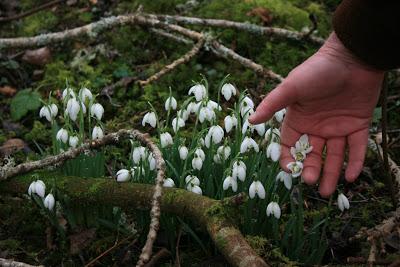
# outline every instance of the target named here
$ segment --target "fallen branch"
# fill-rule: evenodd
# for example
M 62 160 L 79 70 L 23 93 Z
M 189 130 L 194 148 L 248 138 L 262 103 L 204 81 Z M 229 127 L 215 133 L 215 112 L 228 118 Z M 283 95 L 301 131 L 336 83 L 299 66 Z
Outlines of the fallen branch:
M 33 9 L 30 10 L 23 13 L 8 17 L 0 17 L 0 23 L 2 23 L 20 19 L 31 15 L 43 10 L 54 6 L 65 1 L 66 0 L 55 0 L 48 2 L 33 8 Z
M 255 252 L 246 241 L 234 223 L 237 212 L 237 208 L 224 204 L 224 201 L 220 201 L 192 193 L 182 189 L 169 188 L 165 188 L 161 197 L 160 203 L 163 211 L 181 216 L 186 216 L 205 228 L 217 248 L 232 266 L 243 267 L 241 266 L 263 267 L 268 266 Z M 55 173 L 38 172 L 34 174 L 25 174 L 6 181 L 0 182 L 0 193 L 26 193 L 29 184 L 35 179 L 35 175 L 40 177 L 46 183 L 51 183 L 56 175 L 58 190 L 68 195 L 70 199 L 78 203 L 118 206 L 143 210 L 149 209 L 152 205 L 154 186 L 146 184 L 126 183 L 118 183 L 111 179 L 93 178 L 66 177 Z
M 42 265 L 38 266 L 31 265 L 21 262 L 19 262 L 7 259 L 1 258 L 0 259 L 0 267 L 43 267 Z

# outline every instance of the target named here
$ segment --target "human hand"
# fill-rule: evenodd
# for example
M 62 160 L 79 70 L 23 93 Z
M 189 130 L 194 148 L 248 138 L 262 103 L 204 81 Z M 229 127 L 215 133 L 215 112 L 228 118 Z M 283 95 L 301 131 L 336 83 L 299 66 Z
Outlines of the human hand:
M 315 184 L 319 181 L 319 191 L 322 197 L 329 197 L 335 190 L 337 185 L 344 160 L 346 145 L 348 149 L 348 164 L 344 176 L 349 183 L 355 181 L 362 169 L 367 146 L 369 124 L 370 124 L 374 108 L 378 100 L 382 81 L 384 76 L 384 71 L 374 69 L 361 62 L 345 48 L 333 32 L 326 42 L 319 51 L 289 73 L 285 80 L 265 97 L 249 120 L 253 124 L 258 124 L 269 120 L 275 112 L 287 107 L 286 115 L 282 125 L 281 134 L 281 142 L 282 150 L 280 164 L 283 169 L 288 172 L 287 164 L 294 161 L 290 153 L 290 149 L 302 134 L 308 134 L 310 144 L 313 148 L 304 161 L 304 168 L 301 176 L 307 184 Z M 322 166 L 322 152 L 326 145 L 326 154 L 322 176 L 319 180 Z

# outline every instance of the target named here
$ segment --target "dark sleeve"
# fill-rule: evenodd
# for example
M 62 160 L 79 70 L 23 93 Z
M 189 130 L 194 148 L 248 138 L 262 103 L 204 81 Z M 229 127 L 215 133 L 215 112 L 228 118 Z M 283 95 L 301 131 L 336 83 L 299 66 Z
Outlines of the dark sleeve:
M 364 62 L 377 68 L 385 70 L 400 67 L 400 0 L 343 0 L 335 12 L 333 18 L 333 26 L 336 34 L 345 46 Z

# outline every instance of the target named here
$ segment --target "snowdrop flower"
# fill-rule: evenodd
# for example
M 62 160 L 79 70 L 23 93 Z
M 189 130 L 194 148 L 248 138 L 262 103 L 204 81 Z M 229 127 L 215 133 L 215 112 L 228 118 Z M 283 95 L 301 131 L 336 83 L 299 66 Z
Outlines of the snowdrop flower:
M 214 111 L 208 107 L 202 107 L 200 110 L 199 115 L 199 119 L 200 123 L 202 123 L 206 120 L 208 121 L 212 121 L 216 116 L 216 115 Z
M 223 190 L 228 190 L 229 187 L 231 187 L 233 192 L 236 192 L 238 187 L 237 180 L 234 178 L 230 176 L 229 176 L 225 178 L 223 182 Z
M 96 103 L 92 105 L 90 111 L 91 115 L 96 117 L 99 120 L 101 120 L 104 113 L 104 109 L 102 105 L 98 103 Z
M 103 138 L 104 134 L 102 128 L 99 126 L 95 126 L 92 131 L 92 138 L 93 140 L 98 139 L 99 139 Z
M 178 117 L 172 120 L 172 126 L 175 133 L 181 128 L 185 126 L 185 122 L 182 118 Z
M 284 171 L 280 171 L 276 177 L 276 180 L 279 181 L 283 182 L 285 186 L 288 190 L 290 190 L 292 186 L 292 178 L 291 174 L 288 173 Z
M 183 121 L 187 121 L 189 117 L 190 112 L 188 110 L 182 109 L 177 112 L 177 117 L 182 119 Z
M 156 161 L 152 153 L 150 153 L 148 157 L 149 167 L 150 170 L 155 170 L 156 166 Z
M 306 154 L 310 153 L 311 152 L 313 148 L 309 143 L 308 136 L 307 134 L 303 134 L 295 144 L 295 147 L 296 151 L 302 151 Z
M 260 181 L 253 181 L 249 188 L 249 196 L 252 200 L 257 194 L 260 199 L 264 199 L 266 193 L 264 187 Z
M 70 136 L 69 139 L 69 144 L 72 148 L 76 148 L 78 144 L 79 140 L 80 139 L 76 136 Z
M 281 148 L 280 144 L 279 144 L 275 142 L 271 142 L 268 146 L 266 152 L 266 154 L 269 159 L 270 157 L 272 161 L 277 162 L 279 160 L 281 153 Z
M 226 100 L 229 101 L 232 95 L 236 95 L 236 88 L 232 85 L 233 84 L 227 83 L 223 85 L 221 89 L 221 92 Z
M 295 147 L 291 147 L 290 150 L 290 152 L 293 158 L 297 161 L 301 162 L 306 158 L 306 154 L 305 151 L 301 150 L 297 150 Z
M 298 161 L 294 162 L 292 162 L 287 165 L 287 167 L 291 172 L 292 177 L 295 178 L 300 176 L 302 172 L 303 168 L 303 163 Z
M 157 123 L 156 114 L 153 112 L 148 112 L 148 114 L 147 112 L 143 118 L 142 122 L 142 126 L 146 126 L 145 125 L 147 122 L 151 127 L 155 128 Z
M 132 152 L 132 159 L 135 164 L 138 164 L 142 158 L 144 161 L 146 157 L 146 148 L 142 146 L 138 146 L 140 147 L 135 147 Z
M 197 194 L 202 195 L 202 188 L 201 190 L 200 186 L 194 185 L 195 186 L 191 186 L 190 189 L 191 190 L 187 189 L 190 191 L 193 193 Z
M 270 202 L 267 207 L 266 209 L 266 213 L 268 217 L 271 215 L 272 215 L 277 219 L 279 219 L 281 215 L 281 210 L 279 204 L 276 202 Z
M 192 165 L 193 169 L 201 170 L 203 163 L 202 157 L 201 159 L 198 155 L 195 154 L 193 159 L 192 160 Z
M 91 92 L 88 88 L 84 88 L 80 89 L 79 93 L 79 97 L 83 103 L 84 102 L 86 101 L 86 98 L 90 100 L 94 97 L 93 96 Z
M 231 153 L 231 148 L 228 146 L 222 146 L 218 147 L 216 155 L 214 155 L 214 159 L 213 157 L 215 163 L 220 163 L 228 159 Z
M 130 171 L 126 169 L 123 169 L 119 170 L 116 174 L 116 178 L 117 182 L 124 182 L 129 181 L 130 177 L 131 179 Z
M 198 112 L 202 103 L 201 102 L 197 103 L 193 102 L 191 102 L 187 105 L 186 110 L 187 112 L 192 113 L 194 114 Z
M 34 181 L 29 185 L 28 190 L 28 195 L 30 196 L 35 193 L 35 187 L 36 181 Z
M 242 154 L 250 151 L 251 147 L 252 148 L 256 151 L 254 152 L 259 152 L 259 147 L 257 143 L 253 139 L 249 137 L 245 137 L 241 144 L 240 149 L 240 153 L 242 153 Z
M 205 146 L 205 142 L 204 138 L 201 137 L 200 139 L 199 137 L 198 144 L 203 147 Z
M 239 180 L 244 181 L 246 177 L 246 168 L 247 170 L 245 163 L 242 161 L 236 161 L 233 163 L 232 172 L 232 176 L 234 179 L 238 178 Z
M 168 187 L 170 188 L 175 187 L 175 183 L 174 183 L 173 179 L 169 178 L 167 178 L 164 180 L 163 187 Z
M 229 133 L 232 129 L 232 128 L 237 126 L 237 119 L 234 114 L 233 116 L 232 114 L 232 116 L 229 115 L 224 118 L 224 124 L 226 132 Z
M 38 180 L 31 183 L 28 189 L 28 193 L 31 197 L 32 194 L 36 194 L 43 198 L 45 195 L 45 191 L 46 187 L 43 181 L 42 180 Z
M 190 88 L 188 93 L 190 96 L 192 93 L 195 97 L 196 101 L 200 101 L 207 97 L 207 92 L 205 86 L 201 84 L 196 84 Z
M 263 123 L 255 125 L 250 124 L 248 120 L 246 119 L 242 127 L 242 134 L 245 134 L 250 127 L 251 134 L 255 129 L 259 135 L 262 136 L 264 135 L 265 131 L 265 123 Z
M 175 98 L 171 96 L 170 97 L 169 96 L 165 102 L 165 110 L 168 111 L 171 109 L 176 110 L 177 106 L 177 102 Z
M 286 109 L 283 109 L 279 111 L 274 114 L 274 118 L 275 118 L 277 122 L 282 123 L 283 120 L 286 113 Z
M 52 105 L 46 105 L 41 108 L 39 114 L 40 117 L 44 117 L 50 122 L 56 117 L 58 112 L 58 107 L 54 104 L 50 104 Z
M 349 209 L 350 206 L 348 198 L 342 193 L 341 192 L 338 196 L 337 203 L 338 201 L 338 207 L 342 212 L 346 209 Z
M 179 150 L 179 155 L 181 160 L 186 160 L 186 159 L 188 155 L 188 148 L 185 146 L 181 146 L 177 149 Z
M 197 148 L 194 153 L 197 157 L 200 157 L 204 162 L 205 158 L 205 154 L 204 151 L 200 148 Z
M 241 116 L 244 117 L 248 116 L 249 115 L 254 112 L 253 107 L 254 109 L 254 102 L 248 97 L 244 97 L 240 104 Z
M 51 211 L 52 211 L 55 205 L 55 199 L 53 195 L 53 193 L 52 195 L 51 193 L 47 195 L 43 202 L 45 208 L 46 208 Z
M 161 147 L 164 148 L 168 146 L 173 144 L 173 140 L 171 135 L 169 134 L 171 133 L 166 132 L 161 134 L 160 133 L 160 137 Z
M 75 98 L 76 96 L 73 90 L 71 89 L 73 88 L 68 88 L 64 89 L 62 94 L 62 98 L 64 101 L 67 97 L 68 94 L 68 98 Z
M 68 131 L 63 128 L 62 128 L 57 132 L 56 136 L 56 140 L 60 141 L 64 143 L 67 143 L 68 139 Z
M 271 128 L 267 130 L 265 134 L 265 140 L 268 142 L 279 142 L 280 136 L 280 132 L 278 128 Z
M 80 106 L 78 102 L 75 98 L 72 98 L 68 100 L 67 105 L 66 112 L 71 119 L 72 121 L 76 121 L 78 114 L 80 110 Z
M 218 103 L 212 100 L 209 100 L 207 103 L 206 107 L 214 111 L 214 110 L 218 110 L 221 111 L 222 109 L 223 108 L 219 105 L 218 104 Z
M 200 180 L 195 176 L 189 175 L 185 177 L 186 187 L 187 190 L 197 194 L 202 194 L 202 191 L 200 187 L 199 188 L 200 182 Z
M 224 136 L 224 132 L 222 127 L 218 125 L 216 125 L 211 127 L 210 128 L 208 134 L 206 135 L 205 142 L 206 147 L 209 148 L 210 146 L 210 141 L 212 140 L 214 144 L 219 144 L 222 140 Z

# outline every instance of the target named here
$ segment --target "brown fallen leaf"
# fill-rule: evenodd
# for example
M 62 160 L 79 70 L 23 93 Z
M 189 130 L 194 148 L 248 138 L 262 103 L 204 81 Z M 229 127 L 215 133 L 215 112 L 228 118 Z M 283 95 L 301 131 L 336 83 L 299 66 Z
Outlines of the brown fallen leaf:
M 7 96 L 11 96 L 15 95 L 16 91 L 17 92 L 16 88 L 12 87 L 13 86 L 5 85 L 7 86 L 0 87 L 0 94 Z
M 88 246 L 94 239 L 96 235 L 96 229 L 94 228 L 90 228 L 92 229 L 85 230 L 76 234 L 74 234 L 69 237 L 70 241 L 70 253 L 73 255 L 77 254 Z
M 50 62 L 51 60 L 51 52 L 49 48 L 47 47 L 43 47 L 38 49 L 33 50 L 29 50 L 25 51 L 24 56 L 23 54 L 22 60 L 26 62 L 34 65 L 38 65 L 42 66 Z
M 28 148 L 25 142 L 21 139 L 15 138 L 13 138 L 8 140 L 0 147 L 0 155 L 6 156 L 10 155 L 15 152 L 18 151 Z
M 263 23 L 264 26 L 267 26 L 271 24 L 273 19 L 273 17 L 270 10 L 267 9 L 263 7 L 257 7 L 245 14 L 248 16 L 255 16 L 260 18 Z

